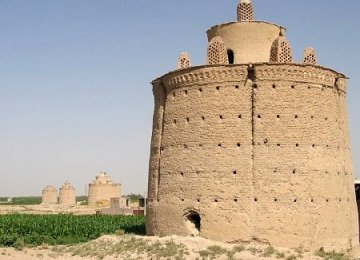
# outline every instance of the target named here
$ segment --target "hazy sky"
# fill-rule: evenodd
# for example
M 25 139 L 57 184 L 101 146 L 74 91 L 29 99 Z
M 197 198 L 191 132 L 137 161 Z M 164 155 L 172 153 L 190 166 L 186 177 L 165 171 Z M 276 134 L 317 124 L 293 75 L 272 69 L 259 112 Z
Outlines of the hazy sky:
M 68 179 L 76 188 L 78 194 L 84 194 L 86 185 L 101 171 L 107 171 L 116 182 L 121 182 L 126 193 L 133 192 L 142 193 L 146 190 L 153 107 L 153 99 L 150 81 L 176 67 L 178 54 L 183 51 L 189 52 L 194 65 L 205 64 L 207 43 L 206 30 L 216 24 L 235 20 L 238 0 L 172 0 L 66 0 L 56 1 L 34 0 L 1 0 L 0 8 L 0 196 L 40 195 L 43 187 L 50 184 L 59 187 Z M 311 46 L 315 47 L 321 65 L 339 70 L 351 78 L 348 96 L 355 171 L 360 175 L 360 119 L 358 115 L 360 108 L 360 0 L 301 0 L 254 0 L 257 19 L 276 23 L 287 27 L 296 62 L 300 62 L 305 47 Z

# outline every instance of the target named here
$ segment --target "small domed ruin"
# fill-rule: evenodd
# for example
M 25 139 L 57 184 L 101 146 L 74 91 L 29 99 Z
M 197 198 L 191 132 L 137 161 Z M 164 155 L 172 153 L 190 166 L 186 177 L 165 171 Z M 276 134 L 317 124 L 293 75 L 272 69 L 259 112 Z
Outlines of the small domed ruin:
M 349 249 L 359 244 L 359 235 L 348 123 L 347 100 L 347 79 L 345 75 L 332 69 L 319 65 L 313 49 L 306 49 L 303 60 L 295 63 L 291 46 L 284 27 L 272 23 L 255 20 L 255 10 L 251 0 L 241 0 L 237 9 L 237 21 L 216 25 L 208 29 L 207 65 L 188 66 L 181 62 L 177 69 L 152 81 L 155 104 L 149 170 L 147 216 L 146 222 L 148 235 L 197 235 L 210 239 L 227 242 L 256 241 L 283 247 L 292 247 Z
M 99 204 L 106 206 L 106 205 L 110 205 L 110 202 L 111 198 L 121 198 L 122 194 L 121 188 L 121 184 L 119 183 L 114 183 L 109 175 L 105 172 L 101 172 L 92 183 L 89 184 L 88 201 L 88 205 L 91 206 L 96 206 Z
M 59 189 L 59 204 L 66 206 L 71 206 L 76 205 L 76 203 L 75 188 L 69 183 L 71 182 L 66 181 L 63 186 Z

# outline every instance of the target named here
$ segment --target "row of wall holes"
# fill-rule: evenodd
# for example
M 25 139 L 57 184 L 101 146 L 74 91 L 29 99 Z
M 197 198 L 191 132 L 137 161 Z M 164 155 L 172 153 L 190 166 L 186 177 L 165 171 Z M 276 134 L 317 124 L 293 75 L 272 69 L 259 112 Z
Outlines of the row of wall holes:
M 203 88 L 198 88 L 198 90 L 201 94 L 203 92 Z M 184 95 L 187 96 L 188 94 L 188 90 L 184 90 Z M 218 91 L 222 88 L 220 86 L 216 86 L 216 90 Z M 173 97 L 176 97 L 176 93 L 174 90 L 172 93 Z M 235 85 L 235 87 L 234 85 L 235 89 L 240 89 L 239 85 Z
M 222 143 L 218 143 L 218 145 L 217 146 L 221 148 L 225 148 L 225 147 Z M 183 147 L 186 149 L 188 149 L 188 145 L 187 144 L 183 144 Z M 241 147 L 241 143 L 239 142 L 237 143 L 236 144 L 237 147 Z M 277 147 L 281 147 L 282 146 L 281 143 L 277 143 L 276 145 Z M 161 152 L 165 151 L 165 147 L 162 147 L 160 148 Z M 264 141 L 264 144 L 268 144 L 268 140 L 266 138 Z M 205 144 L 199 143 L 199 147 L 203 147 L 204 145 Z M 299 147 L 301 146 L 297 143 L 296 142 L 295 147 Z M 315 148 L 316 146 L 316 144 L 312 144 L 311 147 Z M 340 146 L 337 146 L 337 149 L 340 150 Z M 325 146 L 328 148 L 331 146 L 327 145 Z M 170 147 L 174 147 L 174 145 L 170 145 Z M 260 145 L 260 143 L 257 144 Z
M 233 171 L 232 172 L 233 175 L 237 175 L 239 173 L 235 170 Z M 298 173 L 297 172 L 297 170 L 295 169 L 291 172 L 294 174 Z M 180 174 L 183 178 L 185 174 L 184 173 L 184 172 L 180 172 Z M 278 171 L 278 169 L 274 169 L 274 171 L 272 172 L 277 173 Z M 196 171 L 196 174 L 200 174 L 200 171 Z M 327 171 L 325 171 L 325 174 L 329 174 L 329 172 Z M 338 171 L 337 174 L 338 175 L 342 174 Z M 348 175 L 347 171 L 346 173 L 345 171 L 345 175 Z
M 293 199 L 294 204 L 295 203 L 299 202 L 299 200 L 297 199 Z M 312 198 L 311 197 L 310 202 L 314 203 L 315 201 L 316 200 Z M 219 201 L 218 199 L 214 199 L 213 202 L 218 203 Z M 274 202 L 278 202 L 279 200 L 276 198 L 273 199 Z M 233 199 L 234 202 L 238 202 L 238 199 L 236 198 Z M 344 201 L 340 198 L 337 200 L 335 200 L 340 202 Z M 330 199 L 325 199 L 325 202 L 330 202 Z M 253 201 L 258 202 L 258 199 L 256 198 L 253 199 L 255 200 Z M 350 199 L 348 198 L 345 200 L 348 202 L 350 202 Z M 199 199 L 196 200 L 199 204 L 201 200 Z M 185 199 L 183 198 L 180 199 L 183 201 L 185 201 Z
M 221 87 L 222 86 L 217 86 L 215 87 L 217 91 L 220 91 Z M 188 90 L 184 90 L 184 95 L 187 96 L 188 94 Z M 203 89 L 202 88 L 198 88 L 198 90 L 201 94 L 203 91 Z M 235 89 L 240 89 L 239 85 L 234 85 Z M 254 84 L 253 87 L 254 89 L 258 88 L 258 85 Z M 274 83 L 272 86 L 273 89 L 276 89 L 277 87 Z M 173 97 L 176 97 L 176 93 L 177 92 L 173 91 Z M 293 85 L 291 85 L 290 89 L 295 89 L 295 86 Z M 320 89 L 323 91 L 324 91 L 326 87 L 324 86 Z M 311 86 L 308 86 L 308 89 L 311 89 Z
M 222 115 L 219 115 L 219 119 L 222 120 L 226 118 Z M 190 123 L 190 119 L 188 116 L 186 119 L 187 124 L 188 123 Z M 175 125 L 179 122 L 175 119 L 173 121 L 174 126 Z M 240 113 L 237 117 L 237 118 L 242 119 L 242 115 Z M 294 115 L 294 118 L 297 119 L 300 117 L 298 115 Z M 201 116 L 202 121 L 205 121 L 205 116 Z M 276 115 L 277 119 L 280 119 L 281 117 L 280 115 Z M 261 115 L 257 115 L 258 119 L 261 119 Z M 325 117 L 324 120 L 327 121 L 328 119 L 328 117 Z M 314 119 L 314 116 L 311 116 L 311 119 Z
M 175 120 L 174 118 L 173 123 L 175 126 L 178 122 L 178 120 L 176 119 Z M 190 118 L 188 117 L 185 119 L 187 123 L 190 123 Z M 219 119 L 223 120 L 224 118 L 224 116 L 223 115 L 219 115 Z M 205 121 L 206 120 L 205 116 L 203 116 L 201 117 L 202 121 Z M 237 118 L 242 119 L 242 115 L 238 115 Z

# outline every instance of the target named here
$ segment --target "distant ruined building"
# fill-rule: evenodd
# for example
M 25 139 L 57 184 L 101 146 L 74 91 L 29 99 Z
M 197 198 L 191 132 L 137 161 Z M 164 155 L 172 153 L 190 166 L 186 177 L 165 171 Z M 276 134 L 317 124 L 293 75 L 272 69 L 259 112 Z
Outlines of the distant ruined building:
M 52 186 L 48 186 L 44 188 L 42 192 L 42 204 L 57 204 L 58 202 L 58 197 L 56 188 L 55 188 Z
M 76 200 L 75 189 L 67 180 L 59 190 L 59 204 L 63 205 L 70 206 L 76 205 Z
M 245 241 L 257 241 L 269 243 L 276 246 L 318 248 L 323 246 L 344 249 L 358 245 L 359 240 L 349 133 L 346 95 L 347 91 L 347 81 L 344 75 L 331 69 L 319 65 L 313 48 L 307 48 L 301 63 L 294 63 L 291 46 L 285 35 L 286 31 L 283 27 L 270 23 L 255 20 L 254 9 L 251 0 L 241 0 L 237 10 L 238 21 L 213 26 L 207 31 L 208 43 L 207 65 L 191 66 L 189 54 L 182 55 L 177 70 L 168 73 L 152 81 L 155 103 L 148 184 L 147 231 L 148 235 L 199 235 L 206 238 L 228 242 Z
M 96 206 L 99 204 L 103 204 L 110 205 L 110 201 L 112 198 L 116 198 L 120 199 L 122 197 L 121 184 L 119 183 L 113 183 L 110 176 L 105 172 L 101 172 L 92 183 L 89 184 L 88 203 L 89 206 Z

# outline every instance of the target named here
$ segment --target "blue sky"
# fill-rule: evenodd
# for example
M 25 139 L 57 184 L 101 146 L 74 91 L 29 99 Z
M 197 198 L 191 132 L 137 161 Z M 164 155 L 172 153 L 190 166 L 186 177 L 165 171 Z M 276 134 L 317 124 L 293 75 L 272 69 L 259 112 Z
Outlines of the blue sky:
M 123 184 L 125 192 L 143 193 L 146 189 L 153 106 L 153 100 L 150 81 L 176 67 L 178 54 L 183 51 L 190 52 L 194 66 L 204 64 L 207 44 L 206 30 L 216 24 L 236 20 L 237 0 L 220 1 L 210 0 L 155 1 L 141 0 L 64 0 L 60 1 L 30 0 L 1 0 L 0 8 L 0 196 L 39 195 L 43 187 L 50 184 L 59 188 L 67 179 L 77 188 L 77 194 L 83 194 L 86 186 L 99 171 L 107 171 L 114 180 Z M 257 19 L 276 23 L 287 27 L 296 62 L 300 61 L 305 47 L 312 46 L 316 49 L 320 64 L 344 72 L 350 79 L 350 88 L 348 94 L 354 167 L 360 177 L 360 119 L 357 114 L 360 109 L 360 50 L 360 0 L 305 0 L 299 1 L 277 0 L 254 0 Z

